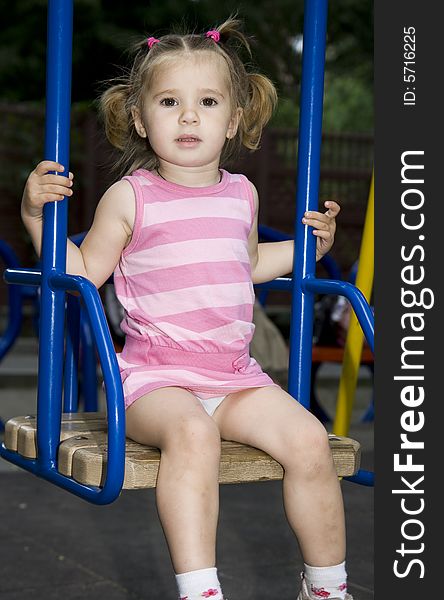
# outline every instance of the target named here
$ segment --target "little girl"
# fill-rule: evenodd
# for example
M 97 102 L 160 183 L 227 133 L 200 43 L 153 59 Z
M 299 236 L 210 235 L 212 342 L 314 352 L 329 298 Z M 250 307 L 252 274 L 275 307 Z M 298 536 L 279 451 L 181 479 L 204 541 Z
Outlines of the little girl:
M 162 450 L 156 493 L 158 511 L 171 556 L 181 600 L 223 597 L 217 574 L 215 552 L 218 511 L 218 478 L 221 438 L 247 444 L 265 450 L 284 467 L 283 493 L 286 515 L 299 543 L 305 563 L 299 600 L 322 598 L 352 600 L 346 590 L 344 514 L 341 492 L 324 427 L 315 417 L 272 381 L 248 354 L 252 334 L 253 284 L 271 280 L 292 271 L 293 241 L 257 244 L 258 197 L 255 187 L 243 176 L 220 168 L 242 145 L 252 150 L 258 147 L 262 130 L 271 115 L 278 96 L 269 78 L 248 71 L 238 55 L 239 47 L 250 48 L 237 20 L 231 18 L 217 28 L 201 35 L 168 35 L 141 41 L 129 76 L 103 93 L 101 104 L 107 136 L 122 153 L 119 164 L 126 176 L 108 189 L 97 206 L 94 221 L 80 249 L 68 241 L 67 272 L 87 277 L 99 288 L 114 271 L 115 291 L 126 312 L 121 328 L 126 332 L 125 346 L 118 358 L 124 387 L 127 437 Z M 23 195 L 22 218 L 39 254 L 41 245 L 43 204 L 72 196 L 72 176 L 51 175 L 50 171 L 64 172 L 62 165 L 45 160 L 30 174 Z M 329 200 L 326 212 L 307 212 L 303 219 L 317 238 L 317 260 L 332 247 L 339 205 Z

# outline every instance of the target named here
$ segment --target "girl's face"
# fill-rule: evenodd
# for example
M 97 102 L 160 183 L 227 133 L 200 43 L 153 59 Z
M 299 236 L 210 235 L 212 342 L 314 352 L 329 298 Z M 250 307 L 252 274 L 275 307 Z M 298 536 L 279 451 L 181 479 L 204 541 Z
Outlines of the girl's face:
M 136 130 L 143 138 L 148 136 L 150 144 L 158 158 L 161 166 L 174 167 L 195 167 L 198 171 L 202 166 L 206 170 L 219 167 L 220 155 L 226 139 L 234 137 L 238 126 L 241 110 L 233 114 L 229 88 L 229 73 L 225 60 L 213 53 L 203 53 L 167 59 L 166 63 L 160 66 L 155 74 L 145 97 L 142 113 L 134 112 Z

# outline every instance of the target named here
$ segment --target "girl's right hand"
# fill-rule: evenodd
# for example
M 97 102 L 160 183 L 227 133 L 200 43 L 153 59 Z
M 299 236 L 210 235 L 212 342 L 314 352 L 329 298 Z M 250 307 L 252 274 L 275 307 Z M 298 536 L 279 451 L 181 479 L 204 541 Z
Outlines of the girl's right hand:
M 22 200 L 21 217 L 40 218 L 43 211 L 43 206 L 47 203 L 61 200 L 66 196 L 72 196 L 73 174 L 69 172 L 69 177 L 66 177 L 48 173 L 52 171 L 63 172 L 65 168 L 58 163 L 51 161 L 42 161 L 36 166 L 35 170 L 30 173 L 25 186 Z

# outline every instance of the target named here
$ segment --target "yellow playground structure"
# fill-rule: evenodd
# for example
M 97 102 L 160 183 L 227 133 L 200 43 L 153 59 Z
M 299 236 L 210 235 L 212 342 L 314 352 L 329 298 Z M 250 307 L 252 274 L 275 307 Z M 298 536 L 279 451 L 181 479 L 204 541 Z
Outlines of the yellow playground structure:
M 352 313 L 346 339 L 340 380 L 339 384 L 336 408 L 336 413 L 333 426 L 333 432 L 340 436 L 346 436 L 349 430 L 362 351 L 364 338 L 362 330 L 354 313 Z M 356 282 L 356 287 L 360 289 L 369 303 L 373 287 L 374 271 L 374 172 L 371 180 L 364 227 L 360 250 Z

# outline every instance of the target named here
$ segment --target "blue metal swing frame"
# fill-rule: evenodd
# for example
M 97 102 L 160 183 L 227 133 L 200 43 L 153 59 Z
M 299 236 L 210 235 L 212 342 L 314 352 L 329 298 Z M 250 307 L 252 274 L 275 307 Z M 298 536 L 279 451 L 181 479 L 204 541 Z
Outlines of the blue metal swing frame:
M 29 269 L 8 269 L 5 274 L 6 283 L 41 286 L 41 305 L 38 391 L 37 402 L 37 459 L 27 459 L 1 445 L 0 455 L 9 461 L 95 504 L 106 504 L 115 500 L 121 492 L 124 476 L 125 438 L 125 418 L 122 386 L 116 356 L 99 295 L 95 286 L 85 278 L 66 274 L 67 199 L 61 202 L 47 204 L 44 209 L 43 244 L 40 271 Z M 304 40 L 301 89 L 295 230 L 295 258 L 292 278 L 281 278 L 262 286 L 271 289 L 286 289 L 292 292 L 292 312 L 290 342 L 289 392 L 305 406 L 309 406 L 314 297 L 315 293 L 344 295 L 350 301 L 372 350 L 374 337 L 374 320 L 372 311 L 361 292 L 348 282 L 315 278 L 315 238 L 301 220 L 305 210 L 317 210 L 318 203 L 327 9 L 327 0 L 304 0 Z M 83 485 L 61 474 L 57 468 L 57 453 L 60 436 L 62 406 L 64 338 L 67 291 L 80 293 L 91 324 L 105 383 L 108 426 L 108 455 L 106 479 L 101 488 Z M 69 149 L 73 8 L 73 0 L 49 0 L 48 9 L 45 159 L 60 162 L 69 172 Z M 365 485 L 373 485 L 373 473 L 361 471 L 349 479 Z M 64 390 L 75 389 L 75 369 L 66 369 Z M 72 344 L 65 344 L 68 352 L 72 351 Z

